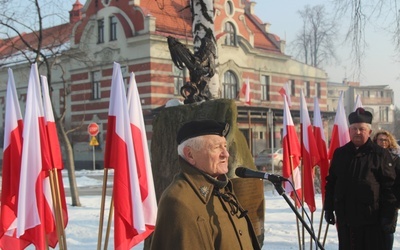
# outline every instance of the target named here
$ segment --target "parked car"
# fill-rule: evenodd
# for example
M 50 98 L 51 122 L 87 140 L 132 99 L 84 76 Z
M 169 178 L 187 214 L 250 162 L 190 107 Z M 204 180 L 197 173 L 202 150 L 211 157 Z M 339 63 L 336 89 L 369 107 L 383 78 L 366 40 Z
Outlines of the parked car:
M 272 162 L 274 165 L 274 170 L 281 170 L 283 165 L 283 150 L 282 148 L 274 149 L 274 152 L 272 153 L 270 148 L 262 150 L 259 154 L 256 155 L 255 160 L 255 164 L 258 169 L 264 171 L 268 171 L 272 170 Z

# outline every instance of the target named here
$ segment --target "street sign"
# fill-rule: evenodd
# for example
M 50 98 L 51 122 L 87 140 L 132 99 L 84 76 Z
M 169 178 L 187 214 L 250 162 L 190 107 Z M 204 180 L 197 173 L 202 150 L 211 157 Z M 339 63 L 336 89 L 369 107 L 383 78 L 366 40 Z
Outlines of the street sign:
M 99 132 L 99 125 L 96 123 L 90 123 L 88 126 L 88 131 L 89 135 L 94 136 L 96 136 Z
M 89 144 L 91 145 L 89 146 L 98 146 L 99 144 L 95 136 L 92 136 L 92 137 Z

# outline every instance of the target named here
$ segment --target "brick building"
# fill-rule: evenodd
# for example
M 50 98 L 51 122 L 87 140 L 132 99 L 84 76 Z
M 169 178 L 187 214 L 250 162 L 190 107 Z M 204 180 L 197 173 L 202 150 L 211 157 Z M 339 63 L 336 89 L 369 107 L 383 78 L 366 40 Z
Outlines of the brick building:
M 114 61 L 120 63 L 127 84 L 130 72 L 134 72 L 140 95 L 149 141 L 151 138 L 153 115 L 172 99 L 182 100 L 179 91 L 184 81 L 188 80 L 188 71 L 175 68 L 170 56 L 166 36 L 172 36 L 191 47 L 192 43 L 191 16 L 187 0 L 144 1 L 136 0 L 127 1 L 109 0 L 87 0 L 84 6 L 77 0 L 70 11 L 70 22 L 46 29 L 44 51 L 52 65 L 52 96 L 56 113 L 66 107 L 66 127 L 71 128 L 83 124 L 82 128 L 74 132 L 71 137 L 77 161 L 91 161 L 92 149 L 89 145 L 89 136 L 86 130 L 89 123 L 96 122 L 101 126 L 98 138 L 100 146 L 96 147 L 96 159 L 102 161 L 109 103 L 109 95 Z M 298 62 L 285 53 L 285 41 L 268 31 L 270 25 L 261 21 L 254 13 L 256 3 L 246 0 L 214 0 L 215 13 L 214 28 L 217 41 L 218 57 L 218 80 L 210 85 L 213 97 L 235 99 L 238 107 L 238 126 L 247 137 L 252 153 L 256 154 L 273 142 L 274 147 L 280 147 L 282 126 L 283 99 L 278 91 L 288 82 L 292 103 L 291 110 L 295 125 L 299 125 L 300 91 L 304 91 L 309 111 L 313 111 L 313 98 L 317 97 L 324 117 L 335 115 L 327 108 L 327 75 L 323 70 Z M 22 109 L 23 110 L 30 65 L 21 56 L 21 52 L 12 48 L 25 49 L 17 37 L 0 41 L 0 110 L 4 111 L 4 99 L 7 80 L 7 68 L 13 68 Z M 240 95 L 240 90 L 245 80 L 249 79 L 251 90 L 251 105 L 245 105 Z M 34 43 L 33 33 L 23 35 Z M 273 118 L 272 124 L 267 120 L 268 114 Z M 1 118 L 0 124 L 4 124 L 4 114 Z M 268 125 L 272 125 L 272 135 Z M 63 93 L 68 93 L 65 99 Z

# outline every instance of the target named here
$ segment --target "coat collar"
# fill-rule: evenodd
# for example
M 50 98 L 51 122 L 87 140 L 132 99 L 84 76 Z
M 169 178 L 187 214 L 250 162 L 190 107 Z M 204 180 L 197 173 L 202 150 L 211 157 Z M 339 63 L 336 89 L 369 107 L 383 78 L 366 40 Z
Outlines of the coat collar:
M 357 149 L 353 143 L 351 141 L 347 143 L 347 144 L 343 146 L 346 150 L 356 154 L 358 155 L 362 155 L 366 153 L 370 152 L 374 150 L 376 144 L 369 138 L 368 138 L 367 142 L 361 146 Z
M 204 204 L 208 203 L 208 202 L 213 194 L 214 187 L 215 188 L 221 189 L 230 184 L 228 179 L 226 175 L 221 176 L 220 181 L 214 178 L 203 172 L 191 165 L 186 161 L 183 158 L 179 157 L 179 160 L 183 177 L 186 179 L 194 191 Z

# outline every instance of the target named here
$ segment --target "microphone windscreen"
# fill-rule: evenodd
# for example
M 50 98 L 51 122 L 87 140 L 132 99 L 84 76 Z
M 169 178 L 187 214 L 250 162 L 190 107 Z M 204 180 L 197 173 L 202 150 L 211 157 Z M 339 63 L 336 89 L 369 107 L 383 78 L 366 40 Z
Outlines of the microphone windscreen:
M 238 167 L 237 169 L 236 167 L 235 174 L 240 177 L 245 177 L 245 172 L 246 174 L 247 169 L 243 167 Z

